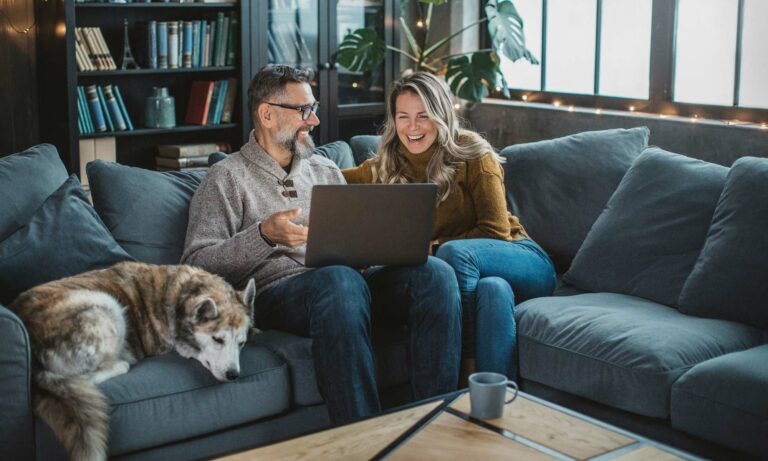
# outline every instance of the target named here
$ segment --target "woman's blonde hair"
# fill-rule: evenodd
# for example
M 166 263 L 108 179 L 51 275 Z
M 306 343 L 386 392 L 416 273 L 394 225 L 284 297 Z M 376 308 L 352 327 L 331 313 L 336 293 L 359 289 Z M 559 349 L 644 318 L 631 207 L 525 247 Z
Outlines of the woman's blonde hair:
M 498 161 L 503 161 L 487 141 L 475 132 L 461 128 L 459 117 L 455 114 L 451 94 L 447 84 L 440 78 L 425 72 L 415 72 L 402 78 L 394 83 L 387 102 L 387 116 L 379 149 L 372 162 L 374 182 L 387 183 L 407 183 L 404 173 L 408 161 L 398 152 L 399 142 L 395 119 L 397 98 L 406 91 L 420 96 L 428 117 L 436 125 L 437 133 L 435 150 L 427 166 L 427 180 L 438 185 L 440 201 L 445 200 L 454 189 L 457 165 L 465 161 L 477 159 L 489 153 Z

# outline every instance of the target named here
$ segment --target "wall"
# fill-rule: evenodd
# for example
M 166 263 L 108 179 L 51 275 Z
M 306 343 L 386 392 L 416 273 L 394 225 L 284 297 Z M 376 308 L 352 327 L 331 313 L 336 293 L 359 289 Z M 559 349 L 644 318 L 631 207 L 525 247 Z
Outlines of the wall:
M 583 131 L 648 126 L 651 132 L 650 143 L 670 151 L 728 166 L 736 159 L 742 156 L 768 157 L 768 130 L 725 125 L 716 122 L 664 119 L 625 112 L 595 114 L 593 110 L 575 108 L 572 113 L 565 108 L 555 108 L 550 105 L 530 103 L 517 103 L 500 101 L 471 105 L 465 108 L 464 116 L 472 127 L 486 136 L 493 146 L 499 149 L 511 144 L 530 142 L 565 136 Z
M 38 118 L 37 76 L 36 55 L 36 39 L 35 28 L 25 35 L 14 32 L 4 15 L 0 15 L 0 109 L 0 157 L 21 150 L 40 141 Z M 18 29 L 22 30 L 34 22 L 34 2 L 43 0 L 0 0 L 0 8 Z

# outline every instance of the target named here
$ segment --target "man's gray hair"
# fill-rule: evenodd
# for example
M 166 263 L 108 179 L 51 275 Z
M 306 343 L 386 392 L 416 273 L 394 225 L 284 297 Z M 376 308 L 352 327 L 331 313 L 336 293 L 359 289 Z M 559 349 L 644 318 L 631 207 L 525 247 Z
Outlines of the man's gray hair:
M 298 68 L 290 66 L 270 64 L 263 67 L 257 72 L 251 81 L 248 90 L 248 103 L 249 113 L 256 123 L 255 111 L 260 103 L 282 97 L 284 93 L 285 87 L 288 83 L 310 83 L 314 77 L 314 71 L 308 68 Z

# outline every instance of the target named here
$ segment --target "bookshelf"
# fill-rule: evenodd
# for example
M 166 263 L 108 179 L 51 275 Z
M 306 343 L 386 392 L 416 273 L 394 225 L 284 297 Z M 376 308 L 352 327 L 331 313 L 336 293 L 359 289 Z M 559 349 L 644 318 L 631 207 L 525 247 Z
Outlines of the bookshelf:
M 43 140 L 55 144 L 70 172 L 80 172 L 79 143 L 85 139 L 115 138 L 115 158 L 119 163 L 153 169 L 157 145 L 165 144 L 227 142 L 236 150 L 246 139 L 251 127 L 243 88 L 250 81 L 250 35 L 251 1 L 223 3 L 82 3 L 70 0 L 58 2 L 38 2 L 37 11 L 40 41 L 38 49 L 40 66 L 41 132 Z M 146 46 L 140 27 L 150 21 L 170 23 L 194 22 L 196 26 L 202 21 L 215 24 L 218 15 L 236 19 L 239 23 L 233 38 L 234 62 L 211 64 L 207 67 L 188 67 L 168 68 L 149 68 Z M 133 130 L 84 133 L 78 125 L 78 87 L 92 86 L 118 85 L 125 109 L 133 123 Z M 184 122 L 192 81 L 216 81 L 237 78 L 238 87 L 230 123 L 190 125 Z M 79 70 L 76 53 L 77 28 L 99 28 L 117 68 L 109 70 Z M 175 101 L 175 128 L 147 128 L 144 118 L 146 100 L 152 93 L 154 87 L 166 87 Z M 141 65 L 140 69 L 120 69 L 123 55 L 125 19 L 128 23 L 131 52 Z M 196 56 L 198 66 L 203 66 L 203 51 Z M 225 49 L 230 41 L 223 39 Z

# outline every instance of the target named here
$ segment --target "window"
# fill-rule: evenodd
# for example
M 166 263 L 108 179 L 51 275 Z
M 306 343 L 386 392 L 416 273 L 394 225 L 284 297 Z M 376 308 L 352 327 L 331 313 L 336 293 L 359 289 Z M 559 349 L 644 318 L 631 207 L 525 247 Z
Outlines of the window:
M 515 100 L 525 96 L 528 101 L 556 102 L 589 107 L 640 111 L 703 118 L 733 119 L 765 123 L 768 118 L 768 25 L 768 0 L 512 0 L 524 22 L 525 43 L 542 64 L 535 67 L 522 60 L 513 63 L 501 56 L 501 67 Z

